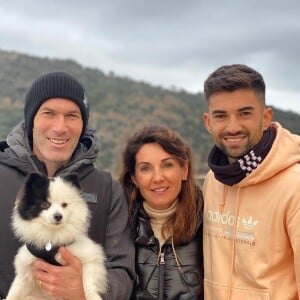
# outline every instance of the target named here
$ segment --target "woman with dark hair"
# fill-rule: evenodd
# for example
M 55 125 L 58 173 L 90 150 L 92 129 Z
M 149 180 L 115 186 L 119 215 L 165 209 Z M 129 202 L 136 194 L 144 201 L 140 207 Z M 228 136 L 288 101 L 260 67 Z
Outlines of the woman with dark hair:
M 146 126 L 134 134 L 128 141 L 123 154 L 123 169 L 119 180 L 123 186 L 128 203 L 131 227 L 136 247 L 136 266 L 137 278 L 132 299 L 203 299 L 203 281 L 202 214 L 203 202 L 202 193 L 195 181 L 192 166 L 192 156 L 190 148 L 183 141 L 178 134 L 166 127 L 156 126 Z

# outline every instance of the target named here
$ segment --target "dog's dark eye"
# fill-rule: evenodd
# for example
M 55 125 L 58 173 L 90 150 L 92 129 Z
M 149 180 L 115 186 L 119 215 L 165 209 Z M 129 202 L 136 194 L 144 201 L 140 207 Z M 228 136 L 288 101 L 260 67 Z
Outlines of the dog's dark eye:
M 48 209 L 49 208 L 51 204 L 48 202 L 42 202 L 41 204 L 41 208 L 44 209 Z
M 64 208 L 65 208 L 69 205 L 66 203 L 62 203 L 61 207 L 62 206 Z

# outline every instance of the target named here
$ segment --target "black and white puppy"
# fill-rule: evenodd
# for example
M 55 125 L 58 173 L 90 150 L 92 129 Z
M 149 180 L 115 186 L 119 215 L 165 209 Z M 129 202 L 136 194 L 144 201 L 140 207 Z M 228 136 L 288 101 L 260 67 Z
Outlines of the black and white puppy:
M 80 187 L 80 183 L 76 174 L 65 177 L 58 177 L 48 178 L 37 173 L 31 173 L 27 178 L 23 187 L 17 198 L 12 217 L 12 224 L 15 235 L 25 244 L 19 249 L 14 262 L 16 276 L 8 293 L 7 300 L 43 299 L 53 300 L 35 281 L 33 277 L 31 263 L 38 257 L 56 265 L 64 265 L 64 262 L 57 251 L 62 246 L 66 247 L 73 255 L 79 258 L 82 264 L 84 293 L 87 300 L 98 300 L 102 299 L 100 295 L 105 294 L 107 286 L 107 274 L 105 266 L 105 257 L 102 247 L 90 239 L 87 234 L 89 224 L 90 214 L 86 201 Z

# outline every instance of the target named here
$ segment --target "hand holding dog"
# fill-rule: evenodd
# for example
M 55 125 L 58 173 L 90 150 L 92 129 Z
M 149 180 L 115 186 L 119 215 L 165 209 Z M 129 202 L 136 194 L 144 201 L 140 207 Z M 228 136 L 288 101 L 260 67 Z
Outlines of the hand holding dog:
M 55 266 L 44 261 L 39 259 L 35 260 L 33 264 L 33 274 L 37 283 L 51 296 L 61 298 L 67 300 L 67 299 L 78 300 L 85 300 L 85 298 L 82 280 L 82 266 L 80 260 L 76 257 L 72 255 L 70 251 L 63 247 L 58 250 L 61 257 L 65 263 L 63 266 Z

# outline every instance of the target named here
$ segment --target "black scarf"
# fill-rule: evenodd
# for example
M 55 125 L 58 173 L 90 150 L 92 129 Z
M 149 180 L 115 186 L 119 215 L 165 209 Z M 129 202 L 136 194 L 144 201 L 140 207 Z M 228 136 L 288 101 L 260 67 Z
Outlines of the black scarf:
M 209 166 L 214 173 L 216 179 L 224 184 L 231 186 L 241 181 L 253 171 L 257 168 L 267 155 L 272 146 L 274 140 L 276 136 L 276 130 L 274 127 L 270 126 L 263 134 L 262 138 L 257 145 L 256 145 L 246 154 L 243 157 L 239 158 L 237 162 L 230 164 L 225 154 L 218 148 L 214 146 L 209 155 L 208 162 Z

